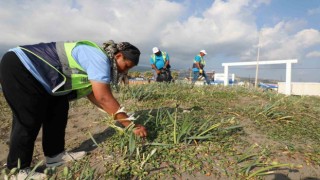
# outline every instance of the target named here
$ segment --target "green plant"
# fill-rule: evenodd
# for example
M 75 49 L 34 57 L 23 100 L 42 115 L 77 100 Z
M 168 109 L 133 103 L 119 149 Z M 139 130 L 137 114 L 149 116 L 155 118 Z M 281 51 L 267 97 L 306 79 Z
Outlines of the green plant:
M 266 149 L 263 149 L 261 152 L 257 153 L 252 151 L 260 145 L 256 144 L 255 144 L 250 147 L 239 157 L 237 157 L 237 163 L 246 163 L 245 165 L 241 165 L 240 172 L 247 179 L 252 179 L 250 178 L 273 174 L 277 168 L 283 168 L 283 167 L 292 169 L 301 167 L 301 165 L 296 165 L 288 163 L 280 163 L 276 161 L 271 161 L 265 154 Z

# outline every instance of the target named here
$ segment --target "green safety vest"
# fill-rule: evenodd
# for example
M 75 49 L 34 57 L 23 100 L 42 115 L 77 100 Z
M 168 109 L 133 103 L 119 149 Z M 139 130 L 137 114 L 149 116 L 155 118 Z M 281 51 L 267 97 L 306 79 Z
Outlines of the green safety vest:
M 56 96 L 69 94 L 70 93 L 73 97 L 70 99 L 77 99 L 86 96 L 92 92 L 91 82 L 88 80 L 88 76 L 84 70 L 76 61 L 72 56 L 72 49 L 78 45 L 83 44 L 98 48 L 105 53 L 98 45 L 92 42 L 88 41 L 79 41 L 77 42 L 56 42 L 56 50 L 59 57 L 60 62 L 62 66 L 62 71 L 57 69 L 51 64 L 49 59 L 44 59 L 39 55 L 32 51 L 26 48 L 20 47 L 22 49 L 32 54 L 42 61 L 46 66 L 50 66 L 56 73 L 63 77 L 63 81 L 59 85 L 52 89 L 52 95 L 56 95 Z
M 167 54 L 166 52 L 162 52 L 161 50 L 162 56 L 164 63 L 166 63 L 167 59 L 166 60 Z M 157 55 L 153 54 L 151 56 L 152 60 L 153 58 L 153 63 L 155 63 L 155 56 Z
M 86 96 L 92 92 L 92 89 L 91 84 L 88 79 L 88 75 L 83 73 L 84 71 L 82 67 L 78 64 L 74 58 L 73 58 L 71 53 L 73 48 L 80 44 L 84 44 L 101 49 L 99 46 L 92 42 L 88 41 L 78 41 L 80 42 L 70 43 L 64 43 L 64 45 L 66 52 L 68 62 L 69 66 L 69 73 L 71 73 L 71 82 L 69 81 L 67 85 L 72 89 L 70 90 L 76 90 L 76 98 L 80 98 Z
M 199 56 L 201 60 L 200 61 L 199 63 L 201 68 L 203 68 L 204 67 L 206 63 L 202 56 L 200 54 L 196 56 Z M 193 67 L 196 68 L 198 67 L 195 65 L 197 62 L 194 58 L 194 62 Z

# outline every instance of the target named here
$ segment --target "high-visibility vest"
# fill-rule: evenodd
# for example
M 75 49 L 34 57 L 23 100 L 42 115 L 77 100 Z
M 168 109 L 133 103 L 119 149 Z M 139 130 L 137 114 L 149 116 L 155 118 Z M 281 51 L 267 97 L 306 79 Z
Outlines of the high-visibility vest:
M 199 56 L 200 58 L 200 62 L 197 63 L 199 63 L 201 70 L 205 65 L 206 63 L 202 56 L 200 54 L 195 57 Z M 195 59 L 194 57 L 194 59 L 193 68 L 197 68 L 196 64 L 197 62 Z
M 167 59 L 166 60 L 167 54 L 166 52 L 162 52 L 161 50 L 162 56 L 164 63 L 166 63 Z M 153 59 L 153 63 L 155 63 L 155 59 L 156 55 L 154 54 L 152 54 L 151 57 Z
M 42 43 L 34 45 L 20 46 L 20 48 L 24 51 L 43 78 L 45 79 L 51 90 L 51 94 L 56 96 L 69 94 L 73 96 L 72 98 L 80 98 L 87 95 L 91 93 L 92 91 L 91 83 L 89 82 L 87 73 L 84 70 L 76 61 L 72 56 L 72 49 L 78 45 L 83 44 L 98 48 L 103 52 L 104 52 L 99 46 L 92 42 L 88 41 L 79 41 L 77 42 L 60 42 Z

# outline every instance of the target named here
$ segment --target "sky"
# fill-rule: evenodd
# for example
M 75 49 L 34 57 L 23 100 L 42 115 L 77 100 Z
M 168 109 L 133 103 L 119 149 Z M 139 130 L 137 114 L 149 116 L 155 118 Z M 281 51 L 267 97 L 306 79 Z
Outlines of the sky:
M 299 82 L 320 82 L 320 0 L 98 0 L 31 0 L 27 1 L 21 0 L 0 0 L 0 57 L 9 49 L 16 46 L 44 42 L 87 40 L 93 41 L 99 44 L 111 39 L 117 42 L 126 41 L 131 43 L 139 48 L 141 52 L 139 67 L 150 67 L 149 60 L 153 47 L 158 47 L 169 54 L 172 69 L 187 70 L 192 66 L 194 56 L 198 55 L 200 50 L 205 49 L 208 54 L 204 57 L 206 61 L 205 71 L 210 72 L 223 73 L 222 63 L 249 61 L 257 61 L 259 47 L 259 61 L 297 59 L 298 63 L 292 65 L 292 80 Z M 285 81 L 285 64 L 278 65 L 260 65 L 258 78 Z M 230 67 L 229 73 L 234 73 L 236 77 L 255 77 L 255 66 Z

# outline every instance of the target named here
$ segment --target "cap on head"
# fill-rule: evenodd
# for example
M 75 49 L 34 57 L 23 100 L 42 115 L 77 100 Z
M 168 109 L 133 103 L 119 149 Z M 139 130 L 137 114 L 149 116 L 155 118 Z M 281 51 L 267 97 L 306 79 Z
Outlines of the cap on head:
M 152 49 L 153 53 L 155 53 L 159 52 L 159 48 L 155 47 Z
M 208 53 L 204 50 L 199 51 L 206 55 Z

